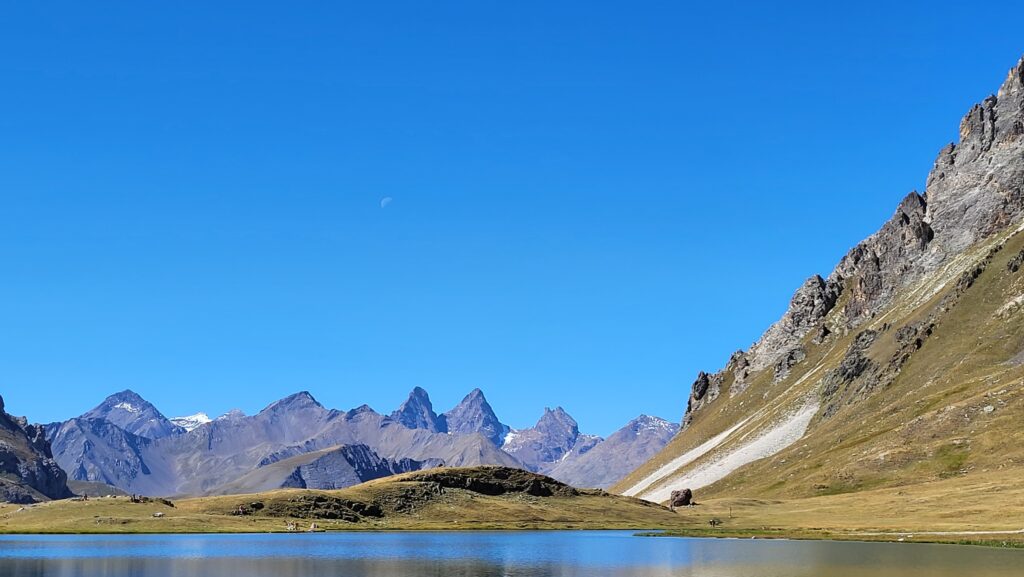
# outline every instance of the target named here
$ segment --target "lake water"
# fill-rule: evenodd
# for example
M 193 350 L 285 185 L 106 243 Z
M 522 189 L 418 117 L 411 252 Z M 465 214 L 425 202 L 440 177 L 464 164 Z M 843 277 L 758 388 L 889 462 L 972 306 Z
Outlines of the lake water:
M 286 535 L 0 536 L 0 575 L 5 577 L 78 576 L 129 577 L 257 577 L 366 576 L 493 577 L 600 576 L 639 577 L 697 576 L 702 577 L 946 577 L 1018 577 L 1024 574 L 1024 551 L 943 545 L 795 541 L 658 538 L 635 537 L 631 532 L 449 532 L 441 533 L 337 533 Z

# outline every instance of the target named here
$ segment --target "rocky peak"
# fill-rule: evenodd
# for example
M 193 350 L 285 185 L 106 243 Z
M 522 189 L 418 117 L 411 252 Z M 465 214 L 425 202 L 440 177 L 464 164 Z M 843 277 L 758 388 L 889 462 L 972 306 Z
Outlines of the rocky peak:
M 546 408 L 543 414 L 536 424 L 534 428 L 551 438 L 555 438 L 564 439 L 568 441 L 574 441 L 579 435 L 578 423 L 560 406 L 554 409 Z
M 446 432 L 447 428 L 443 418 L 441 418 L 435 413 L 427 391 L 417 386 L 411 392 L 407 399 L 390 417 L 407 428 L 414 429 L 424 429 L 434 432 Z
M 47 499 L 56 499 L 70 497 L 71 493 L 67 486 L 67 476 L 52 457 L 50 443 L 46 440 L 43 426 L 30 425 L 24 417 L 14 417 L 6 413 L 4 402 L 0 396 L 0 502 L 29 503 Z
M 509 432 L 509 427 L 501 423 L 479 388 L 472 391 L 455 407 L 442 416 L 446 425 L 447 431 L 453 433 L 480 433 L 497 446 L 501 445 L 505 436 Z
M 630 421 L 622 430 L 628 430 L 635 434 L 640 434 L 650 431 L 670 431 L 673 436 L 678 429 L 678 425 L 661 418 L 644 414 L 642 414 Z
M 747 356 L 752 370 L 758 371 L 776 363 L 781 356 L 798 344 L 809 331 L 820 323 L 836 304 L 841 288 L 832 283 L 827 282 L 818 275 L 813 275 L 798 288 L 782 318 L 770 327 L 757 343 L 753 345 Z
M 849 251 L 826 279 L 813 275 L 797 290 L 785 314 L 744 354 L 744 367 L 732 362 L 718 374 L 699 374 L 689 396 L 684 428 L 692 420 L 692 413 L 717 397 L 717 386 L 730 371 L 736 376 L 733 392 L 743 389 L 745 375 L 774 367 L 777 379 L 786 377 L 790 368 L 804 358 L 800 342 L 811 331 L 815 331 L 812 342 L 823 343 L 835 329 L 853 330 L 891 307 L 897 294 L 943 266 L 977 241 L 1003 230 L 1024 218 L 1024 58 L 1010 71 L 999 91 L 972 108 L 960 123 L 960 142 L 943 147 L 928 177 L 925 194 L 911 192 L 902 199 L 893 215 L 879 230 Z M 842 310 L 833 311 L 842 293 L 846 293 Z
M 291 411 L 313 409 L 323 409 L 323 406 L 307 391 L 302 391 L 285 397 L 267 406 L 261 413 Z
M 532 470 L 543 470 L 558 461 L 573 449 L 582 437 L 587 437 L 583 440 L 591 446 L 595 444 L 590 436 L 580 435 L 577 422 L 559 406 L 554 409 L 547 408 L 534 427 L 520 430 L 511 430 L 505 438 L 502 449 L 517 458 Z
M 82 415 L 82 419 L 98 419 L 107 421 L 133 434 L 150 439 L 156 439 L 185 432 L 183 428 L 175 425 L 168 419 L 152 404 L 133 391 L 127 389 L 107 397 L 101 404 Z
M 940 260 L 955 255 L 976 241 L 992 234 L 1018 219 L 1024 209 L 1024 164 L 1020 161 L 1024 148 L 1024 87 L 1022 83 L 1024 64 L 1023 58 L 1009 73 L 996 95 L 990 96 L 970 110 L 960 123 L 960 143 L 951 144 L 942 149 L 929 176 L 926 190 L 929 207 L 928 220 L 939 242 Z
M 370 413 L 376 413 L 368 404 L 363 404 L 347 412 L 347 416 L 353 416 Z

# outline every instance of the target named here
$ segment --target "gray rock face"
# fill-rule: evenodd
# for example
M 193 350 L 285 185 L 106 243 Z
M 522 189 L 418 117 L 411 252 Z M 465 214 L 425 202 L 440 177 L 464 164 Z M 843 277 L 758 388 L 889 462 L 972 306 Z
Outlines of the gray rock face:
M 927 182 L 928 219 L 938 242 L 937 250 L 942 257 L 948 257 L 1018 220 L 1024 207 L 1024 164 L 1021 160 L 1024 130 L 1024 58 L 1009 73 L 996 95 L 989 97 L 971 109 L 960 124 L 960 143 L 949 145 L 941 151 Z
M 434 412 L 428 393 L 420 387 L 415 387 L 405 402 L 391 415 L 392 419 L 411 429 L 423 429 L 433 432 L 447 432 L 447 427 L 444 419 L 440 417 Z
M 441 466 L 445 463 L 439 460 L 417 461 L 410 459 L 391 460 L 382 458 L 366 445 L 356 444 L 336 447 L 263 464 L 253 471 L 218 489 L 217 493 L 228 494 L 250 493 L 283 488 L 302 488 L 324 490 L 340 489 L 382 477 Z
M 971 109 L 960 124 L 960 142 L 943 147 L 929 175 L 925 194 L 911 193 L 901 200 L 893 217 L 876 232 L 849 251 L 826 279 L 814 275 L 797 290 L 786 313 L 745 353 L 734 354 L 726 368 L 712 375 L 701 373 L 691 389 L 683 428 L 692 421 L 692 415 L 716 399 L 721 384 L 733 376 L 732 394 L 745 389 L 747 377 L 767 369 L 776 370 L 776 380 L 785 378 L 800 359 L 800 346 L 807 334 L 816 345 L 826 341 L 835 331 L 850 332 L 894 305 L 895 296 L 946 264 L 976 242 L 1018 224 L 1024 217 L 1024 58 L 1009 73 L 999 91 Z M 848 375 L 832 374 L 830 383 L 842 388 Z M 833 312 L 841 298 L 845 305 Z
M 574 486 L 604 488 L 610 487 L 658 453 L 680 430 L 680 425 L 655 417 L 641 415 L 603 441 L 599 439 L 584 450 L 579 450 L 583 442 L 578 440 L 575 447 L 561 460 L 546 471 L 549 476 Z
M 926 220 L 927 204 L 924 197 L 916 193 L 911 193 L 903 199 L 893 217 L 876 233 L 852 249 L 840 262 L 829 278 L 829 284 L 839 290 L 844 288 L 849 292 L 847 304 L 844 308 L 845 325 L 851 328 L 859 325 L 890 305 L 897 291 L 918 279 L 937 264 L 928 246 L 934 238 L 934 232 Z
M 515 457 L 533 471 L 540 471 L 559 460 L 572 449 L 580 435 L 577 422 L 560 407 L 553 409 L 546 408 L 542 416 L 534 427 L 527 429 L 510 431 L 501 449 Z
M 135 435 L 107 421 L 100 419 L 77 418 L 48 427 L 48 434 L 61 466 L 72 480 L 102 483 L 117 487 L 132 487 L 139 477 L 152 474 L 142 455 L 153 441 L 145 437 Z
M 505 436 L 509 432 L 509 427 L 500 421 L 487 401 L 482 391 L 478 388 L 472 391 L 455 407 L 443 415 L 446 430 L 451 433 L 479 433 L 485 437 L 497 446 L 501 446 Z
M 104 420 L 111 423 L 132 434 L 151 439 L 155 439 L 185 432 L 184 428 L 175 425 L 150 403 L 131 390 L 126 390 L 107 397 L 100 405 L 80 416 L 84 419 L 91 420 Z
M 751 371 L 760 371 L 777 362 L 782 355 L 794 348 L 805 335 L 818 325 L 828 312 L 835 306 L 840 290 L 834 283 L 828 283 L 818 275 L 814 275 L 805 281 L 792 297 L 789 307 L 781 319 L 770 327 L 757 343 L 753 345 L 747 356 Z
M 43 426 L 28 424 L 26 419 L 13 417 L 6 413 L 3 399 L 0 396 L 0 502 L 23 503 L 32 503 L 45 500 L 65 498 L 73 496 L 67 486 L 67 476 L 52 457 L 50 446 L 46 440 Z

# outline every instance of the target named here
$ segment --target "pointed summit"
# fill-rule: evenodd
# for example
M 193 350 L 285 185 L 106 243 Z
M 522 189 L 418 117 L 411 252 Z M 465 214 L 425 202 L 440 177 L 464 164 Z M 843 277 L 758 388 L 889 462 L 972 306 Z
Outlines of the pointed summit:
M 434 412 L 428 393 L 422 388 L 417 386 L 411 392 L 408 398 L 396 411 L 391 414 L 391 418 L 410 429 L 424 429 L 434 432 L 447 432 L 445 421 Z
M 278 412 L 283 411 L 300 410 L 312 408 L 323 408 L 321 404 L 307 391 L 300 391 L 279 400 L 266 407 L 261 413 L 272 411 Z
M 554 409 L 546 408 L 534 428 L 510 431 L 505 439 L 502 449 L 520 460 L 533 470 L 543 470 L 561 459 L 574 448 L 581 437 L 586 437 L 585 442 L 591 445 L 595 437 L 580 435 L 577 422 L 560 406 Z
M 505 435 L 509 432 L 509 427 L 501 423 L 479 388 L 475 388 L 455 407 L 442 416 L 445 422 L 447 431 L 451 433 L 480 433 L 497 446 L 501 446 Z
M 537 423 L 534 428 L 551 438 L 563 439 L 567 441 L 574 442 L 579 433 L 578 424 L 562 407 L 558 407 L 551 409 L 546 407 L 544 413 Z
M 109 396 L 99 405 L 81 416 L 82 419 L 99 420 L 104 420 L 130 433 L 151 439 L 155 439 L 175 434 L 183 433 L 184 429 L 174 424 L 150 403 L 133 391 L 127 389 Z

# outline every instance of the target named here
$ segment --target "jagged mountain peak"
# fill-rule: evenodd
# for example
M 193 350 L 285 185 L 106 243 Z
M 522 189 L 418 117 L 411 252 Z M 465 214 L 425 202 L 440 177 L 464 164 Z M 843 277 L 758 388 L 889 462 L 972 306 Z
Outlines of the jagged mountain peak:
M 480 433 L 497 446 L 501 445 L 505 436 L 509 432 L 509 427 L 500 421 L 480 389 L 475 388 L 455 407 L 442 415 L 446 430 L 451 433 Z
M 447 428 L 444 420 L 435 413 L 427 391 L 417 385 L 410 393 L 407 399 L 396 411 L 391 414 L 391 418 L 406 427 L 412 429 L 424 429 L 434 432 L 446 432 Z
M 545 407 L 544 412 L 534 427 L 540 429 L 551 430 L 558 429 L 570 434 L 574 437 L 579 433 L 578 424 L 575 419 L 565 411 L 562 407 L 558 406 L 553 409 Z

